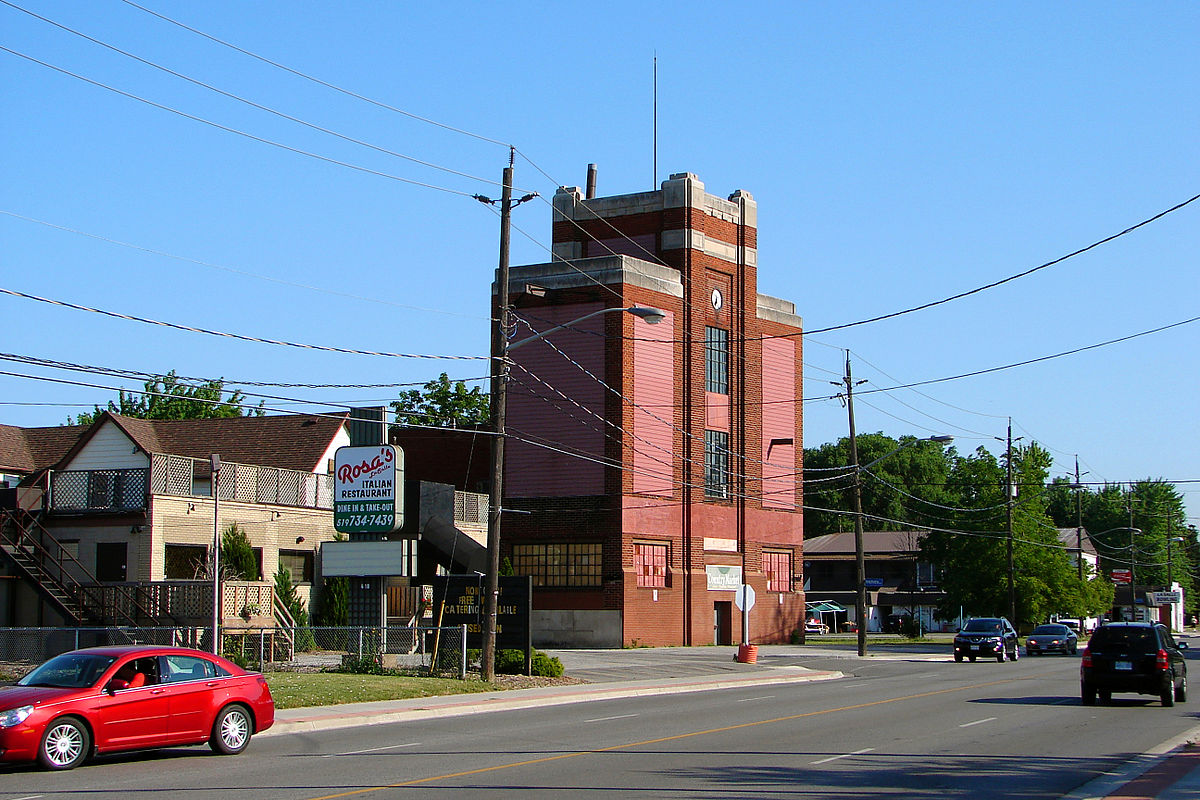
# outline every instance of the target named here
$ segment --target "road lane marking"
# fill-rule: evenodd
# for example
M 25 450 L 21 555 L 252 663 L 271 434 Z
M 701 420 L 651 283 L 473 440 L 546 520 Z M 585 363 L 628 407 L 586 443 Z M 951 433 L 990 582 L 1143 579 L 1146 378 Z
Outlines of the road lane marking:
M 997 720 L 995 716 L 986 718 L 963 724 L 959 725 L 960 728 L 965 728 Z
M 875 748 L 866 748 L 859 750 L 811 762 L 810 765 L 819 765 L 871 752 L 875 750 Z
M 736 701 L 738 702 L 743 702 L 756 701 L 761 700 L 774 699 L 775 696 L 762 696 L 758 697 L 746 698 Z
M 1029 680 L 1030 676 L 1024 676 L 942 689 L 867 702 L 696 731 L 692 731 L 653 739 L 631 742 L 593 749 L 570 752 L 467 770 L 363 788 L 311 798 L 309 800 L 330 800 L 368 794 L 391 789 L 422 785 L 439 781 L 456 779 L 509 769 L 542 764 L 583 756 L 615 752 L 696 737 L 725 733 L 731 731 L 837 713 L 864 709 L 898 702 L 928 698 L 945 694 L 1020 682 Z
M 386 750 L 419 746 L 423 743 L 417 742 L 410 743 L 391 745 L 374 748 L 338 753 L 321 754 L 322 758 L 347 756 L 375 752 Z
M 609 716 L 611 717 L 597 718 L 584 720 L 585 723 L 608 721 L 622 719 L 637 717 L 640 714 L 625 714 L 627 715 Z

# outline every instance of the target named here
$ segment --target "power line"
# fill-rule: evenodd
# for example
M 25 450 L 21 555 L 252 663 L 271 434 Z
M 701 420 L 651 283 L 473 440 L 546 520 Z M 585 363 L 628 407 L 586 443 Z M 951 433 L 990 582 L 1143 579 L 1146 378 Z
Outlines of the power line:
M 0 293 L 49 304 L 107 316 L 119 319 L 175 329 L 183 331 L 258 343 L 312 350 L 350 354 L 402 358 L 445 360 L 487 360 L 489 356 L 456 356 L 421 354 L 410 354 L 381 351 L 374 351 L 309 344 L 263 338 L 190 326 L 119 313 L 48 298 L 0 287 Z
M 469 198 L 474 196 L 470 193 L 402 177 L 321 155 L 239 130 L 144 98 L 40 60 L 21 52 L 0 45 L 0 50 L 97 87 L 150 106 L 245 138 L 334 165 L 399 182 Z
M 247 271 L 184 256 L 174 254 L 118 240 L 0 209 L 0 214 L 51 228 L 157 256 L 167 258 L 278 284 L 360 301 L 419 311 L 480 320 L 485 319 L 479 315 L 473 315 L 399 303 L 376 297 L 363 296 L 331 289 L 282 279 L 267 275 Z
M 126 4 L 157 18 L 220 45 L 298 77 L 358 100 L 366 102 L 379 108 L 397 113 L 412 119 L 485 142 L 509 148 L 509 144 L 410 112 L 341 87 L 310 75 L 233 44 L 128 0 L 121 0 Z
M 146 59 L 26 9 L 7 0 L 0 0 L 0 3 L 118 54 L 220 95 L 308 128 L 375 151 L 447 173 L 496 186 L 495 181 L 476 176 L 393 151 L 312 123 L 224 90 Z

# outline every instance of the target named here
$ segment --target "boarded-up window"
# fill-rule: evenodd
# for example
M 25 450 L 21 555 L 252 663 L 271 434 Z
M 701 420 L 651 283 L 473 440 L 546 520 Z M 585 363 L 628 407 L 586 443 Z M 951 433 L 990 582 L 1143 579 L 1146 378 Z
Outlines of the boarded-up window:
M 638 587 L 666 587 L 670 584 L 668 578 L 669 550 L 669 545 L 665 543 L 634 543 L 634 568 Z
M 791 592 L 792 564 L 792 554 L 788 552 L 764 551 L 762 555 L 767 591 L 782 592 Z

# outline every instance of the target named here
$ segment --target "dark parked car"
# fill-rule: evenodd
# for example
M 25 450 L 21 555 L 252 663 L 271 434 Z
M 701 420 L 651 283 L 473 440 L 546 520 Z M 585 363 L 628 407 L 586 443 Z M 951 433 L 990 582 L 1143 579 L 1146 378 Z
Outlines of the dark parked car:
M 954 660 L 959 663 L 965 657 L 974 662 L 978 656 L 993 658 L 1002 663 L 1007 656 L 1008 660 L 1015 661 L 1019 658 L 1020 648 L 1017 632 L 1007 618 L 977 618 L 969 620 L 954 638 Z
M 1026 653 L 1031 656 L 1052 652 L 1059 652 L 1065 654 L 1076 654 L 1078 638 L 1074 631 L 1066 625 L 1062 624 L 1049 623 L 1036 626 L 1027 639 L 1026 646 Z
M 1182 650 L 1187 648 L 1187 643 L 1177 643 L 1165 626 L 1155 623 L 1129 623 L 1110 623 L 1097 628 L 1083 654 L 1081 662 L 1081 700 L 1084 705 L 1095 705 L 1098 696 L 1102 702 L 1109 703 L 1113 692 L 1132 692 L 1159 696 L 1164 707 L 1187 700 L 1187 667 Z
M 247 747 L 252 734 L 268 729 L 274 722 L 274 703 L 263 675 L 246 671 L 222 657 L 186 648 L 146 646 L 120 646 L 76 650 L 52 658 L 9 687 L 0 688 L 0 761 L 37 761 L 49 769 L 71 769 L 95 754 L 135 749 L 208 743 L 218 754 L 238 754 Z

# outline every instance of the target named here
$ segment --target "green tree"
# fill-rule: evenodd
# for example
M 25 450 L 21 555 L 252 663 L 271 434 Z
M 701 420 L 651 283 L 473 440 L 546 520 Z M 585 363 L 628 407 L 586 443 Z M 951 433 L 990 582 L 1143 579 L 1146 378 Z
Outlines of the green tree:
M 260 579 L 258 559 L 244 528 L 234 522 L 226 526 L 222 533 L 221 550 L 222 574 L 232 580 L 255 581 Z
M 314 623 L 321 626 L 338 627 L 347 626 L 349 618 L 349 578 L 339 576 L 335 577 L 323 577 L 321 587 L 318 596 L 317 608 L 313 615 Z M 334 535 L 335 541 L 344 541 L 348 538 L 346 534 L 337 531 Z
M 938 522 L 936 505 L 944 505 L 947 498 L 945 486 L 949 472 L 953 448 L 948 451 L 940 444 L 906 437 L 896 440 L 880 433 L 856 436 L 859 465 L 869 465 L 861 471 L 861 490 L 864 525 L 867 530 L 901 530 L 933 525 Z M 805 515 L 804 524 L 806 537 L 853 529 L 853 472 L 850 467 L 849 439 L 843 438 L 836 442 L 805 450 L 804 461 Z
M 939 567 L 942 573 L 941 588 L 947 593 L 938 611 L 943 618 L 955 618 L 961 609 L 971 614 L 1008 615 L 1007 466 L 981 446 L 972 456 L 956 458 L 946 487 L 955 501 L 954 524 L 928 534 L 921 543 L 922 556 Z M 1045 486 L 1052 457 L 1035 442 L 1012 450 L 1013 484 L 1018 490 L 1012 509 L 1013 527 L 1012 540 L 1017 619 L 1013 623 L 1041 621 L 1054 613 L 1096 613 L 1104 608 L 1104 586 L 1090 581 L 1081 582 L 1067 552 L 1063 549 L 1054 520 L 1047 514 L 1050 500 Z
M 181 382 L 173 370 L 166 375 L 155 377 L 144 384 L 144 393 L 140 395 L 120 391 L 118 404 L 108 402 L 107 411 L 134 418 L 163 420 L 225 418 L 264 414 L 261 400 L 258 407 L 243 409 L 245 397 L 240 391 L 235 390 L 226 397 L 223 379 L 194 384 Z M 91 425 L 104 411 L 96 405 L 93 412 L 85 412 L 72 419 L 68 417 L 68 424 Z
M 307 610 L 298 595 L 297 588 L 288 569 L 280 566 L 274 576 L 275 592 L 277 600 L 284 606 L 292 617 L 296 625 L 295 646 L 297 650 L 306 651 L 315 649 L 315 639 L 309 623 L 309 618 Z
M 490 418 L 490 404 L 489 395 L 478 387 L 468 389 L 463 381 L 451 382 L 445 372 L 438 379 L 426 383 L 422 389 L 414 389 L 401 392 L 398 400 L 390 403 L 396 414 L 396 424 L 442 427 L 451 427 L 486 423 Z

